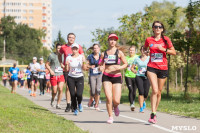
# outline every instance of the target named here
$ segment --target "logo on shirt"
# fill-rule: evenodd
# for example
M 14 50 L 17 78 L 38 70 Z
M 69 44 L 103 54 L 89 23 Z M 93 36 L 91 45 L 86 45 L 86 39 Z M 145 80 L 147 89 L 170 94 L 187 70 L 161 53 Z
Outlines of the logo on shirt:
M 153 44 L 150 44 L 150 47 L 153 47 Z

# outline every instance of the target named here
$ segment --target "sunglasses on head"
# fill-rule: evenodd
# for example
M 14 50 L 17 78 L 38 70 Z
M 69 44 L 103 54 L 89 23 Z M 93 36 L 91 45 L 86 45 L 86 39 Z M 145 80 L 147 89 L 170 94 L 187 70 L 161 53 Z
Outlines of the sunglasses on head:
M 162 26 L 153 26 L 153 28 L 158 29 L 156 28 L 162 29 L 164 27 Z

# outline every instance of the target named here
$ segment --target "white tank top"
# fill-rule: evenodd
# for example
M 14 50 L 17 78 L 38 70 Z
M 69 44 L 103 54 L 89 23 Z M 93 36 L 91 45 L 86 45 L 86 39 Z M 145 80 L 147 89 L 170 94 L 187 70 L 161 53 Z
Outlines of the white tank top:
M 69 74 L 67 74 L 71 77 L 78 78 L 78 77 L 82 77 L 83 75 L 82 67 L 83 63 L 83 57 L 84 56 L 80 55 L 79 56 L 75 58 L 71 56 L 68 56 L 66 59 L 67 62 L 68 60 L 69 64 L 69 68 L 70 66 L 69 70 Z

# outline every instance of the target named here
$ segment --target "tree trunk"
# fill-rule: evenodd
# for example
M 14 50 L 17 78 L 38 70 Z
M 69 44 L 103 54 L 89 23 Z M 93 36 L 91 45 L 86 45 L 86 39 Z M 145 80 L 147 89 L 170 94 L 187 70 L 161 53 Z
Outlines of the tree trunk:
M 177 71 L 176 69 L 175 75 L 176 79 L 175 84 L 176 92 L 177 90 Z
M 180 73 L 181 83 L 180 87 L 181 85 L 181 90 L 183 86 L 183 67 L 181 67 L 180 69 Z
M 189 57 L 189 47 L 190 49 L 189 45 L 189 41 L 187 44 L 187 59 L 186 72 L 186 77 L 185 86 L 185 90 L 184 94 L 185 98 L 187 98 L 188 86 L 188 71 Z
M 199 67 L 200 65 L 197 64 L 197 78 L 199 82 Z

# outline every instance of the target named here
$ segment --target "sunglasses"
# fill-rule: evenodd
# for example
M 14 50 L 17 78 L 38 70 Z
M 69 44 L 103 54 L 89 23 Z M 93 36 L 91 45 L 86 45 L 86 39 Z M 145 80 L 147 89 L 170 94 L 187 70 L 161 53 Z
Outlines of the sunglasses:
M 164 27 L 162 26 L 153 26 L 153 28 L 158 29 L 156 28 L 162 29 Z

